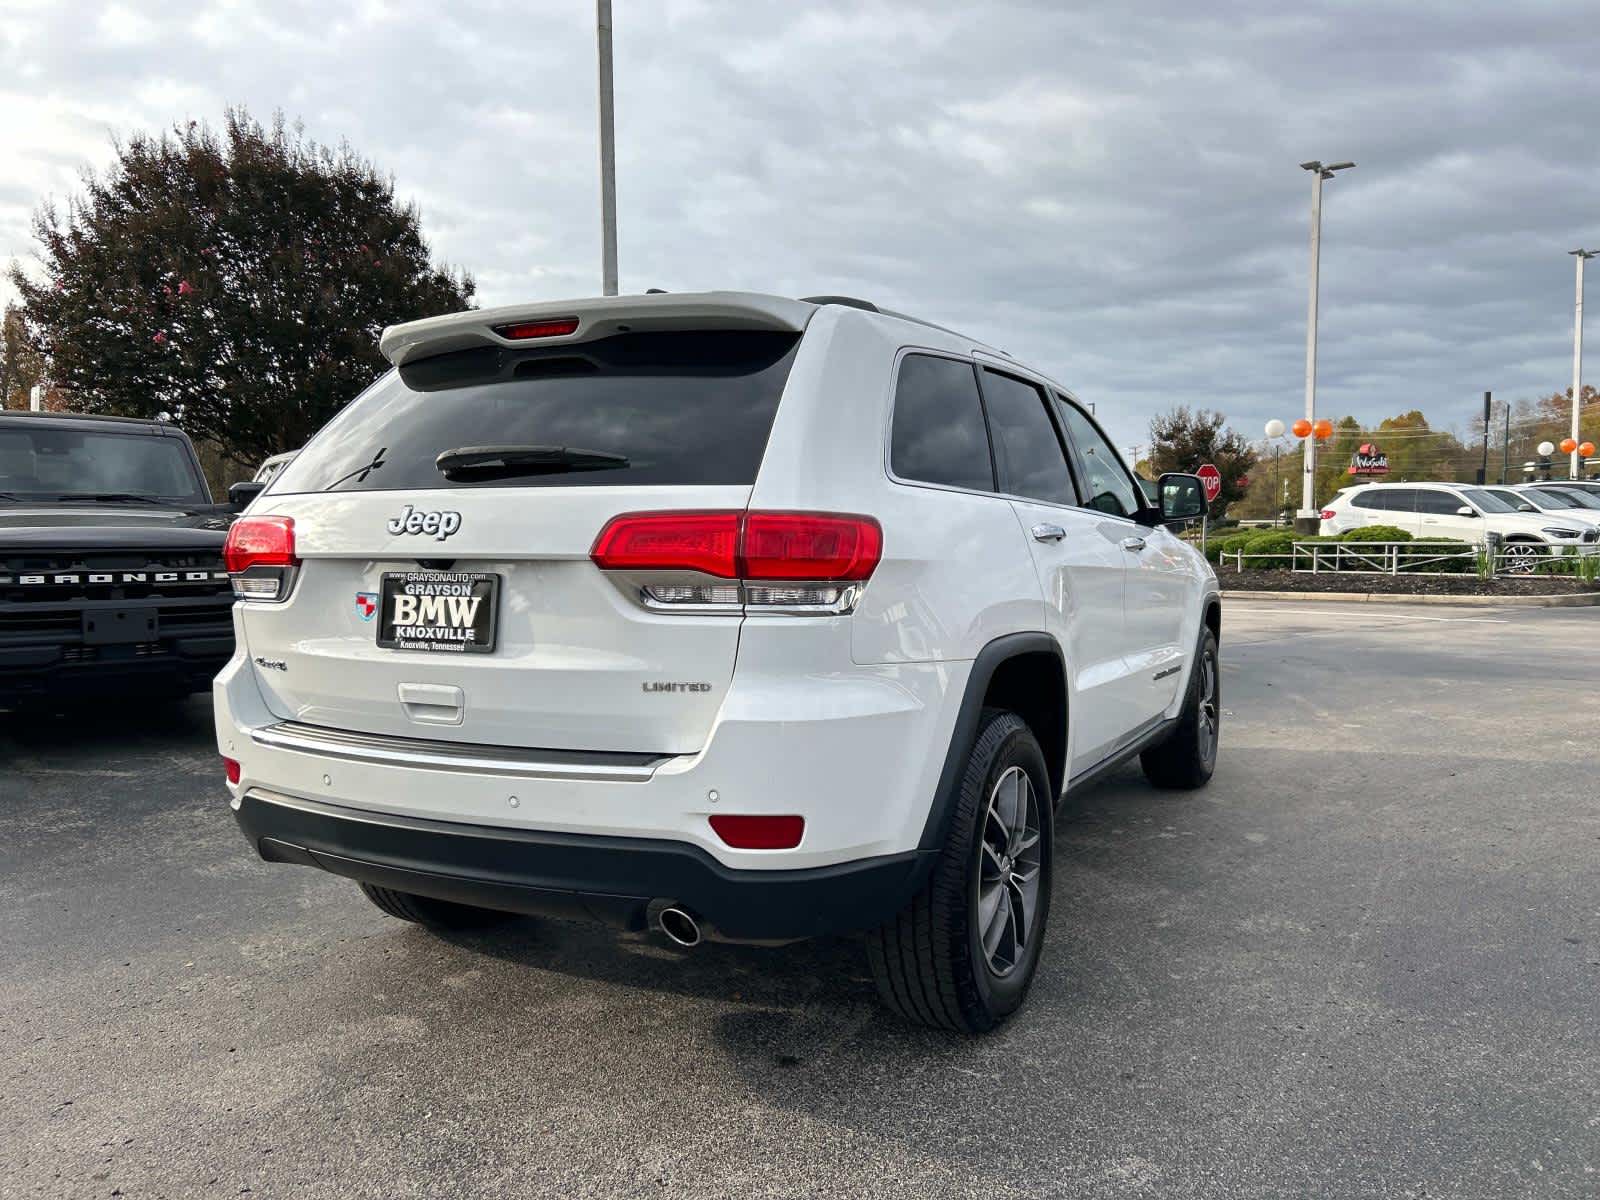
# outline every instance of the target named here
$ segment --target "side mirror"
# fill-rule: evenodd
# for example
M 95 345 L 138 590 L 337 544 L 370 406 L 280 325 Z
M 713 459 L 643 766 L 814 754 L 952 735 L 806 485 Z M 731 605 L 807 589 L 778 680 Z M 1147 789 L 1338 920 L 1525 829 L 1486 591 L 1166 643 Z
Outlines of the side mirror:
M 242 481 L 232 484 L 228 489 L 228 495 L 229 503 L 236 512 L 243 511 L 265 488 L 266 484 L 252 481 Z
M 1185 473 L 1164 473 L 1157 482 L 1161 520 L 1167 522 L 1193 519 L 1203 516 L 1207 511 L 1208 503 L 1206 499 L 1204 485 L 1198 476 Z
M 1456 515 L 1465 517 L 1474 518 L 1478 516 L 1477 512 L 1469 506 L 1463 505 L 1456 510 Z

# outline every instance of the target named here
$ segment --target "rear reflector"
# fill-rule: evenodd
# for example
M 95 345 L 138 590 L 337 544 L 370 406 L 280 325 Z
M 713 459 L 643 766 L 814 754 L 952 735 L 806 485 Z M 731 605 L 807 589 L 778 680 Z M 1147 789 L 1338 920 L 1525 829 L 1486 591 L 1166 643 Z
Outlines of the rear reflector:
M 590 556 L 604 570 L 651 570 L 692 571 L 723 578 L 770 581 L 851 582 L 869 579 L 881 558 L 882 529 L 872 517 L 829 513 L 712 511 L 623 514 L 612 519 L 599 534 Z
M 744 849 L 790 849 L 799 846 L 804 830 L 804 817 L 796 815 L 740 815 L 718 814 L 709 817 L 710 825 L 724 843 L 733 848 Z
M 508 340 L 522 340 L 569 335 L 577 330 L 580 320 L 576 317 L 550 320 L 521 322 L 492 327 L 495 333 Z
M 231 784 L 239 784 L 241 777 L 241 767 L 239 761 L 223 756 L 223 760 L 227 782 Z

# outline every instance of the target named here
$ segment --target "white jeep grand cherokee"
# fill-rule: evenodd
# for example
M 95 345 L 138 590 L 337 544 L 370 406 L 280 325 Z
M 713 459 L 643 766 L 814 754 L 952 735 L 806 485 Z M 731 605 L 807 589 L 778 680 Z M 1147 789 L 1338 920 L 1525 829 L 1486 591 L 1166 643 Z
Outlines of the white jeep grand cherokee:
M 691 944 L 703 937 L 764 942 L 861 932 L 884 1000 L 908 1018 L 956 1030 L 989 1030 L 1022 1003 L 1044 942 L 1053 875 L 1052 818 L 1065 791 L 1137 755 L 1157 785 L 1193 789 L 1211 777 L 1218 743 L 1218 585 L 1206 562 L 1163 524 L 1200 513 L 1202 486 L 1192 475 L 1163 476 L 1157 512 L 1087 411 L 1051 380 L 966 337 L 853 300 L 713 293 L 614 297 L 460 313 L 389 328 L 380 343 L 393 368 L 316 435 L 232 528 L 226 555 L 236 592 L 237 653 L 215 682 L 215 716 L 236 818 L 262 857 L 350 876 L 385 913 L 435 927 L 484 922 L 506 912 L 590 916 Z

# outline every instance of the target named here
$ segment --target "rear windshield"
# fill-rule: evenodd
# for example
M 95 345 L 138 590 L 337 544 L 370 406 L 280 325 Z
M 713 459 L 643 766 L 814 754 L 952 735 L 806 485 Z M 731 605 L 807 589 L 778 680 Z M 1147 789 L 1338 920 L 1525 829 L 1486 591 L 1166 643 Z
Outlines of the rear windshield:
M 22 427 L 18 424 L 0 428 L 0 492 L 30 499 L 54 499 L 63 496 L 125 495 L 187 503 L 210 503 L 185 445 L 176 437 L 135 432 L 85 431 L 44 426 Z
M 754 482 L 799 339 L 799 334 L 756 331 L 629 333 L 582 344 L 524 350 L 481 348 L 430 358 L 387 373 L 317 434 L 268 487 L 272 494 L 483 487 L 567 487 L 591 485 L 740 485 Z M 447 451 L 478 452 L 479 469 L 444 472 L 435 461 Z M 505 451 L 499 469 L 482 469 L 483 454 Z

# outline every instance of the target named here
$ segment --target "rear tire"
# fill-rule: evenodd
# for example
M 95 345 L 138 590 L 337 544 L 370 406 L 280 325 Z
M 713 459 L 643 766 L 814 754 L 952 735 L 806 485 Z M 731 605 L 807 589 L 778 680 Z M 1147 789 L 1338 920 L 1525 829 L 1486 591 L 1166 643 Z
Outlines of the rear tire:
M 994 1029 L 1021 1006 L 1032 982 L 1046 930 L 1053 873 L 1053 808 L 1045 759 L 1030 728 L 1012 712 L 987 713 L 968 758 L 946 842 L 923 889 L 899 915 L 866 936 L 869 960 L 883 1003 L 909 1021 L 958 1032 L 981 1033 Z
M 375 906 L 389 916 L 439 930 L 480 928 L 497 924 L 510 919 L 511 914 L 404 892 L 359 882 L 360 889 Z
M 1220 737 L 1220 676 L 1217 639 L 1208 626 L 1203 626 L 1195 666 L 1191 673 L 1188 696 L 1177 727 L 1169 738 L 1141 753 L 1141 765 L 1149 782 L 1159 788 L 1183 790 L 1197 789 L 1206 785 L 1214 773 Z

